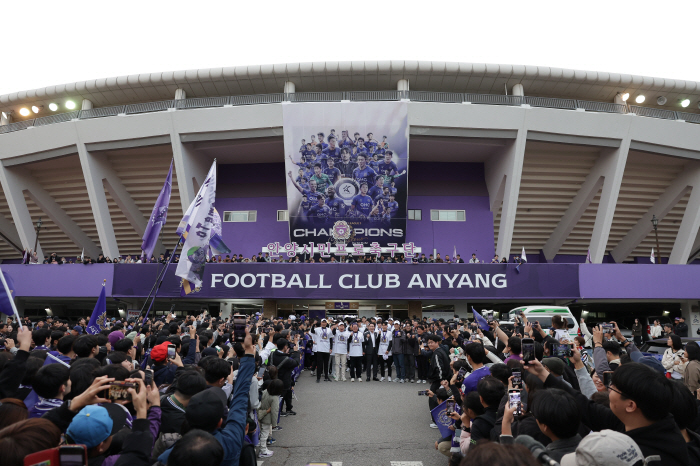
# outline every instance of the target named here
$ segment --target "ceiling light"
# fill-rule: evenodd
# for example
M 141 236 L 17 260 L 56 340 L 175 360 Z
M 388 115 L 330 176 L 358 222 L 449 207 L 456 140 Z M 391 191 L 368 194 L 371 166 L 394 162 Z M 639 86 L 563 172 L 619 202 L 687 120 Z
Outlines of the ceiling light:
M 26 108 L 21 108 L 19 112 L 21 116 L 28 116 L 30 113 L 30 111 Z
M 76 106 L 75 102 L 68 100 L 65 104 L 66 108 L 73 110 Z
M 622 96 L 622 100 L 626 102 L 629 98 L 630 94 L 628 93 L 624 93 Z
M 667 101 L 667 98 L 664 96 L 659 96 L 657 99 L 657 104 L 660 105 L 665 105 Z
M 635 98 L 635 102 L 639 104 L 643 103 L 645 100 L 645 96 L 643 95 L 639 95 Z
M 36 114 L 40 112 L 40 110 L 44 107 L 42 106 L 38 106 L 34 105 L 36 106 L 32 106 L 32 108 L 31 108 L 33 112 L 34 113 Z
M 49 105 L 49 109 L 52 111 L 57 111 L 58 109 L 58 105 L 55 103 L 50 103 Z
M 690 101 L 689 99 L 685 99 L 681 101 L 681 106 L 684 108 L 688 107 L 690 105 Z

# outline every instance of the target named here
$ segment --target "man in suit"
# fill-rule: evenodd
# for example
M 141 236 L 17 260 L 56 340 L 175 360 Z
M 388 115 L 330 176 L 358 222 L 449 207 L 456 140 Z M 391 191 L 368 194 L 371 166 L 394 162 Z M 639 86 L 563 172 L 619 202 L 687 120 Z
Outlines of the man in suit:
M 364 338 L 363 349 L 365 356 L 365 361 L 367 377 L 366 380 L 370 382 L 370 371 L 373 367 L 373 376 L 372 380 L 379 381 L 377 377 L 378 369 L 378 361 L 377 350 L 379 343 L 379 332 L 375 331 L 375 323 L 370 323 L 364 333 Z

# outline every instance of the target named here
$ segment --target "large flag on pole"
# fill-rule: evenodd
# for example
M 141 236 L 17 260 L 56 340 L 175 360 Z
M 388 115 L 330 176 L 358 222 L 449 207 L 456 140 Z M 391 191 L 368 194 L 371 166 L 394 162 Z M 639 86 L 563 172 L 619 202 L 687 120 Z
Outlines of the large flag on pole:
M 524 247 L 522 248 L 521 259 L 524 262 L 528 261 L 527 260 L 526 255 Z
M 156 245 L 160 232 L 167 219 L 167 213 L 171 194 L 172 182 L 172 160 L 170 168 L 163 187 L 157 199 L 143 237 L 141 248 L 144 252 L 146 258 L 150 258 Z
M 431 410 L 431 414 L 433 418 L 436 425 L 437 425 L 441 435 L 443 438 L 452 436 L 454 432 L 448 428 L 453 425 L 455 421 L 448 415 L 446 407 L 447 407 L 447 400 L 439 405 L 435 408 Z M 457 409 L 457 405 L 455 405 L 455 409 Z
M 490 326 L 488 324 L 487 320 L 477 311 L 476 311 L 473 306 L 472 309 L 474 320 L 482 330 L 490 330 Z
M 0 279 L 2 282 L 2 287 L 0 287 L 0 312 L 9 316 L 14 316 L 17 320 L 17 324 L 20 330 L 22 329 L 21 324 L 21 320 L 16 308 L 14 301 L 14 293 L 15 289 L 13 281 L 9 275 L 0 271 Z
M 87 334 L 96 334 L 105 329 L 107 321 L 106 310 L 106 301 L 105 290 L 106 278 L 103 282 L 101 291 L 94 309 L 86 329 Z
M 216 160 L 215 160 L 193 203 L 189 207 L 178 229 L 178 233 L 186 238 L 175 274 L 183 279 L 183 289 L 185 293 L 195 291 L 201 287 L 202 283 L 207 252 L 209 247 L 213 228 L 215 211 L 214 204 L 216 196 Z
M 654 253 L 654 248 L 652 247 L 650 256 L 650 260 L 652 264 L 655 264 L 656 261 Z

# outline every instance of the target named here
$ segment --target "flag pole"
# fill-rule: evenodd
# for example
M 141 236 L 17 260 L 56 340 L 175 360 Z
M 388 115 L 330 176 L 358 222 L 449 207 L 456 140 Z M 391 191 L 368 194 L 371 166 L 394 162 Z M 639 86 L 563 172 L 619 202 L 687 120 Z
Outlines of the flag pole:
M 10 291 L 3 274 L 0 269 L 0 279 L 9 299 L 12 309 L 14 314 L 17 319 L 17 323 L 20 331 L 24 331 L 22 324 L 21 319 L 18 313 L 11 291 Z
M 148 302 L 155 289 L 155 294 L 148 309 L 144 318 L 144 322 L 148 315 L 158 294 L 158 291 L 164 279 L 166 271 L 171 263 L 176 251 L 178 247 L 182 241 L 182 237 L 180 237 L 171 254 L 168 261 L 160 272 L 145 302 L 140 312 L 139 319 L 141 316 Z

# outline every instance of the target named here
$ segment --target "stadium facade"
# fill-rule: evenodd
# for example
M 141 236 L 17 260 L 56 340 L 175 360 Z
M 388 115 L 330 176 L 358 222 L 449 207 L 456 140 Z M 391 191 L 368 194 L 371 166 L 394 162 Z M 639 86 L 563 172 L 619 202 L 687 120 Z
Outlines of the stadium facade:
M 158 246 L 161 253 L 177 244 L 176 224 L 194 197 L 214 158 L 218 166 L 217 208 L 223 217 L 223 238 L 235 254 L 251 257 L 271 243 L 290 243 L 288 156 L 300 157 L 285 147 L 285 111 L 294 106 L 405 104 L 410 159 L 407 163 L 404 242 L 413 243 L 427 253 L 460 254 L 467 262 L 473 252 L 486 264 L 422 265 L 217 264 L 207 268 L 208 287 L 199 296 L 180 300 L 175 276 L 169 271 L 161 296 L 169 309 L 171 300 L 184 308 L 202 303 L 247 304 L 282 313 L 297 306 L 317 306 L 341 300 L 377 310 L 385 307 L 414 314 L 434 308 L 466 313 L 472 304 L 573 303 L 579 306 L 612 303 L 659 303 L 659 312 L 682 313 L 699 328 L 700 268 L 694 266 L 700 254 L 700 83 L 626 75 L 523 66 L 391 61 L 292 64 L 155 73 L 75 83 L 0 96 L 0 185 L 0 255 L 4 269 L 15 276 L 20 304 L 27 309 L 68 308 L 100 292 L 88 282 L 107 278 L 109 295 L 133 309 L 151 290 L 159 265 L 27 266 L 17 264 L 24 248 L 74 258 L 81 254 L 110 256 L 140 255 L 141 236 L 172 159 L 174 163 L 173 190 L 168 219 Z M 491 258 L 519 256 L 524 247 L 529 262 L 516 272 L 515 265 L 490 265 Z M 260 275 L 284 274 L 284 287 L 260 286 Z M 331 130 L 355 132 L 332 118 L 317 125 L 327 136 Z M 368 274 L 383 278 L 382 285 L 362 289 Z M 294 275 L 301 277 L 302 287 L 288 286 Z M 663 264 L 650 264 L 652 247 Z M 416 274 L 421 284 L 408 287 Z M 43 219 L 37 240 L 36 221 Z M 390 287 L 395 275 L 400 285 Z

